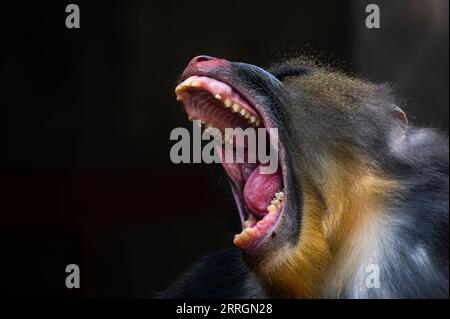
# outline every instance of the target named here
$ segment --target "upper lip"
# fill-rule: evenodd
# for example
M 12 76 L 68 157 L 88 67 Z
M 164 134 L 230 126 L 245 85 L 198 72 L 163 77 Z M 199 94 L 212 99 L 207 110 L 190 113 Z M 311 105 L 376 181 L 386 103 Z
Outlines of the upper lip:
M 237 85 L 230 80 L 229 81 L 229 77 L 224 75 L 224 74 L 216 69 L 214 73 L 213 70 L 207 71 L 202 70 L 196 67 L 188 66 L 184 71 L 179 82 L 180 83 L 192 76 L 203 76 L 211 78 L 224 83 L 228 85 L 234 89 L 240 95 L 252 105 L 256 112 L 258 112 L 260 116 L 262 112 L 252 101 L 252 98 L 247 92 Z

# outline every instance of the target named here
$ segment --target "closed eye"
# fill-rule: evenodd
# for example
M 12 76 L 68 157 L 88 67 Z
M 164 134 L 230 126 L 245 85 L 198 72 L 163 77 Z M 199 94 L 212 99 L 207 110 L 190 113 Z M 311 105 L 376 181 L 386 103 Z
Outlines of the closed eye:
M 287 77 L 298 76 L 302 76 L 306 75 L 310 72 L 309 71 L 305 66 L 296 64 L 298 65 L 283 65 L 279 67 L 275 70 L 271 72 L 278 80 L 283 81 L 283 79 Z

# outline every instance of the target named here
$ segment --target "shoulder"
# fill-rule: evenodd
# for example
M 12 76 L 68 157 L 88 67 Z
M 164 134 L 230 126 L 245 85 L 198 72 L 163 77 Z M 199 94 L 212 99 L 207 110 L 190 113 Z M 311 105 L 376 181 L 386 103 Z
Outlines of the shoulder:
M 240 251 L 236 249 L 228 249 L 211 254 L 203 258 L 190 270 L 173 283 L 167 290 L 158 294 L 157 298 L 162 298 L 179 299 L 183 298 L 200 299 L 210 298 L 219 299 L 242 298 L 260 298 L 264 297 L 263 287 L 258 283 L 255 275 L 250 271 L 243 261 Z

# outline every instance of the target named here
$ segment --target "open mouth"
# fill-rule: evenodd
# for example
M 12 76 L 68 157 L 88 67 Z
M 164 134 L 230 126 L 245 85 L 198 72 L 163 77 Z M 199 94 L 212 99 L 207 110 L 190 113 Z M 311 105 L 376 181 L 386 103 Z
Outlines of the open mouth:
M 275 234 L 275 230 L 282 215 L 285 200 L 283 168 L 280 164 L 274 174 L 264 174 L 263 167 L 267 164 L 256 161 L 249 161 L 250 144 L 258 141 L 246 140 L 237 136 L 230 136 L 226 134 L 227 128 L 235 129 L 240 127 L 244 130 L 248 128 L 267 128 L 271 127 L 267 116 L 264 116 L 263 110 L 257 110 L 256 106 L 243 97 L 237 90 L 225 83 L 207 76 L 194 76 L 189 77 L 176 87 L 177 100 L 181 101 L 190 120 L 197 121 L 206 129 L 215 128 L 220 132 L 220 142 L 215 145 L 217 152 L 222 160 L 222 164 L 228 176 L 237 206 L 239 211 L 242 224 L 242 231 L 234 237 L 234 244 L 244 250 L 252 250 L 259 246 Z M 243 161 L 230 163 L 223 160 L 223 155 L 231 150 L 236 154 L 244 154 Z M 274 149 L 278 152 L 279 148 L 277 144 Z M 271 134 L 268 129 L 266 134 Z M 231 147 L 226 147 L 228 143 Z M 240 148 L 241 152 L 236 152 Z

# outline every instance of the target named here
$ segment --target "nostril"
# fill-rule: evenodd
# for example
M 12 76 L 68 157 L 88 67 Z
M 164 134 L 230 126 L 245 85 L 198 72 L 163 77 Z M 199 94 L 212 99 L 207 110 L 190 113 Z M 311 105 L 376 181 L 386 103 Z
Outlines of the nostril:
M 204 55 L 200 55 L 200 56 L 195 57 L 191 60 L 190 64 L 205 62 L 213 60 L 216 60 L 216 58 Z

